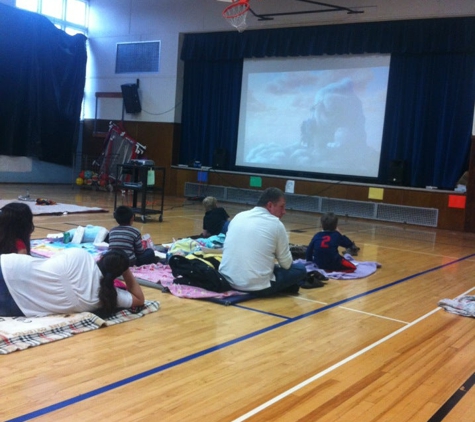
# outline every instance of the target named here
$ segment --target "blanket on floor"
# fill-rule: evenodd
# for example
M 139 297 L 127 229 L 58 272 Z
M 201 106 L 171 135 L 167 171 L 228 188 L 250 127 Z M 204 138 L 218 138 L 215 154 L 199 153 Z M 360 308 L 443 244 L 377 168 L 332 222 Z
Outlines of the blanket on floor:
M 169 292 L 179 297 L 195 298 L 210 297 L 227 297 L 221 294 L 207 291 L 202 289 L 195 291 L 196 288 L 181 289 L 180 286 L 173 284 L 174 277 L 169 266 L 160 264 L 153 264 L 136 267 L 131 267 L 131 270 L 140 285 L 159 289 L 163 291 Z M 60 241 L 52 241 L 48 239 L 31 240 L 31 254 L 38 257 L 49 258 L 60 251 L 71 248 L 85 248 L 97 261 L 105 250 L 100 250 L 92 243 L 71 244 L 73 243 L 64 244 Z
M 59 203 L 52 205 L 37 205 L 36 202 L 30 201 L 25 201 L 12 199 L 10 200 L 0 200 L 0 208 L 9 203 L 15 202 L 19 202 L 27 204 L 31 208 L 33 215 L 55 214 L 72 213 L 87 213 L 108 212 L 108 210 L 102 208 L 96 207 L 89 207 L 81 206 L 73 204 L 67 204 Z
M 31 241 L 31 255 L 39 257 L 49 258 L 55 254 L 63 250 L 71 248 L 82 248 L 87 250 L 97 261 L 101 255 L 106 250 L 97 248 L 93 243 L 82 243 L 78 244 L 68 243 L 66 244 L 61 241 L 53 241 L 50 239 L 36 239 Z
M 307 272 L 313 271 L 317 271 L 319 272 L 328 278 L 335 279 L 346 279 L 346 280 L 362 278 L 366 277 L 374 273 L 382 265 L 377 262 L 373 262 L 369 261 L 364 262 L 356 261 L 350 254 L 345 254 L 344 257 L 356 265 L 356 270 L 350 273 L 344 272 L 327 272 L 319 268 L 315 263 L 311 262 L 301 259 L 293 261 L 302 263 L 306 266 Z
M 223 293 L 212 292 L 198 287 L 176 284 L 173 283 L 174 277 L 169 265 L 157 264 L 151 264 L 138 267 L 132 267 L 131 270 L 133 274 L 136 278 L 159 284 L 169 292 L 178 297 L 196 299 L 219 298 L 226 298 L 231 296 L 246 295 L 246 293 L 231 290 Z
M 133 275 L 138 279 L 140 284 L 151 287 L 155 284 L 160 287 L 162 291 L 170 292 L 175 296 L 183 298 L 198 299 L 214 299 L 211 301 L 228 305 L 237 301 L 241 301 L 237 297 L 244 298 L 244 297 L 255 298 L 250 294 L 232 290 L 221 293 L 213 292 L 197 287 L 177 284 L 173 283 L 174 278 L 171 269 L 168 265 L 158 264 L 153 264 L 140 267 L 131 267 Z M 367 277 L 375 272 L 381 265 L 376 262 L 360 262 L 353 259 L 350 255 L 346 254 L 345 257 L 355 263 L 357 268 L 353 273 L 335 272 L 327 272 L 318 268 L 315 264 L 301 259 L 293 262 L 304 263 L 308 272 L 317 271 L 329 278 L 336 279 L 355 279 Z M 234 301 L 225 299 L 236 297 Z M 147 283 L 142 283 L 141 280 L 146 280 Z
M 141 317 L 147 314 L 158 311 L 160 307 L 159 302 L 146 300 L 144 307 L 122 310 L 111 316 L 102 318 L 94 313 L 86 312 L 67 315 L 52 315 L 44 317 L 26 318 L 28 317 L 0 317 L 0 354 L 6 354 L 70 337 L 73 335 L 133 320 Z
M 172 274 L 170 266 L 159 263 L 130 268 L 140 285 L 148 287 L 157 288 L 163 291 L 169 292 L 175 296 L 183 298 L 202 299 L 214 298 L 219 299 L 224 299 L 233 296 L 247 296 L 248 294 L 232 290 L 221 293 L 213 292 L 196 287 L 176 284 L 172 283 L 175 277 Z M 73 243 L 64 244 L 60 241 L 53 241 L 50 239 L 38 239 L 31 241 L 31 254 L 34 256 L 48 258 L 62 250 L 70 248 L 83 248 L 93 255 L 96 260 L 100 258 L 101 254 L 106 250 L 100 250 L 92 243 L 71 244 Z
M 453 314 L 470 317 L 475 317 L 475 296 L 471 295 L 466 295 L 453 299 L 443 299 L 437 304 L 441 307 L 446 311 Z

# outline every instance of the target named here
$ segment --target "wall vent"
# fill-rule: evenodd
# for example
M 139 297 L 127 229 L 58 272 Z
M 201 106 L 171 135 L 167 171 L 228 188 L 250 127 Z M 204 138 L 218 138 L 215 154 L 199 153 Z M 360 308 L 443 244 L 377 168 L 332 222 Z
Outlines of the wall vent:
M 432 227 L 437 227 L 438 219 L 438 209 L 430 208 L 395 205 L 351 200 L 338 199 L 306 195 L 301 195 L 286 193 L 287 208 L 291 210 L 322 213 L 331 211 L 340 216 L 346 216 L 367 219 L 401 223 Z M 197 183 L 185 182 L 185 197 L 214 196 L 219 200 L 228 202 L 255 205 L 262 191 L 261 190 L 247 189 L 209 185 L 205 185 Z

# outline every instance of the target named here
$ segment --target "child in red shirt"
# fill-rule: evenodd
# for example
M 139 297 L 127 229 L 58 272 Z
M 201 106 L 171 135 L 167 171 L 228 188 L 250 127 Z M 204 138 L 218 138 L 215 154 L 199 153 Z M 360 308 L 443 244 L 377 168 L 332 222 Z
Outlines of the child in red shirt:
M 342 256 L 338 251 L 338 247 L 342 247 L 346 248 L 348 253 L 355 255 L 359 249 L 352 240 L 350 240 L 347 236 L 343 235 L 337 230 L 338 218 L 334 213 L 325 213 L 321 218 L 322 231 L 316 233 L 307 248 L 306 256 L 306 260 L 314 262 L 319 268 L 328 271 L 354 272 L 356 268 L 354 264 Z

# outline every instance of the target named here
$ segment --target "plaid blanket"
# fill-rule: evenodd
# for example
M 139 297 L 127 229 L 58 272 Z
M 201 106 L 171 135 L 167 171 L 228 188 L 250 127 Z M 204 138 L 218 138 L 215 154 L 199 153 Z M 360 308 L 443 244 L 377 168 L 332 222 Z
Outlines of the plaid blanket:
M 0 354 L 6 354 L 70 337 L 73 335 L 133 320 L 141 317 L 147 314 L 158 311 L 160 307 L 159 302 L 146 300 L 144 307 L 122 310 L 111 316 L 102 318 L 94 313 L 86 312 L 67 315 L 52 315 L 44 317 L 29 318 L 25 317 L 0 317 Z

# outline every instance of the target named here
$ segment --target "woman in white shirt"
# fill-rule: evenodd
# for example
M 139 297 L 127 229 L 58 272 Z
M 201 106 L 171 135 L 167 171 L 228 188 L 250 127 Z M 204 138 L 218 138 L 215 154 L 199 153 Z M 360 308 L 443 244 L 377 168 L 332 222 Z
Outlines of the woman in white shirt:
M 111 313 L 118 308 L 127 308 L 144 305 L 144 296 L 141 288 L 129 269 L 129 262 L 127 254 L 123 251 L 114 249 L 106 252 L 97 263 L 91 254 L 84 249 L 78 248 L 71 248 L 56 254 L 48 259 L 32 257 L 28 255 L 12 254 L 5 254 L 0 256 L 0 316 L 43 316 L 51 314 L 64 314 L 102 309 L 107 313 Z M 114 286 L 114 279 L 121 275 L 122 275 L 128 290 L 119 289 Z

